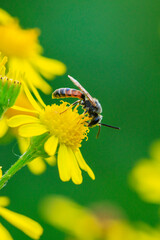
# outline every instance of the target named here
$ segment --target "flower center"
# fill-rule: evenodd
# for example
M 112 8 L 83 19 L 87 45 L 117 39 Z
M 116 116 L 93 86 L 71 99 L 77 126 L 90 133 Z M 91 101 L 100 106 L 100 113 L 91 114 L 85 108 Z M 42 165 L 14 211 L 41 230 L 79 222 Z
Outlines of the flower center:
M 21 29 L 17 22 L 13 22 L 13 23 L 6 25 L 0 25 L 0 50 L 3 54 L 8 56 L 9 57 L 18 57 L 22 58 L 31 57 L 35 55 L 40 49 L 40 45 L 38 45 L 38 40 L 37 40 L 39 33 L 37 29 L 31 29 L 25 30 Z
M 58 106 L 59 105 L 54 104 L 50 106 L 46 106 L 45 110 L 43 110 L 40 114 L 40 119 L 42 123 L 46 125 L 51 135 L 58 137 L 60 143 L 63 143 L 75 149 L 75 148 L 79 148 L 81 145 L 81 143 L 84 138 L 87 138 L 87 134 L 89 130 L 86 123 L 89 119 L 88 117 L 78 113 L 77 108 L 71 109 L 73 108 L 66 106 L 69 104 L 65 102 L 62 102 L 62 104 Z

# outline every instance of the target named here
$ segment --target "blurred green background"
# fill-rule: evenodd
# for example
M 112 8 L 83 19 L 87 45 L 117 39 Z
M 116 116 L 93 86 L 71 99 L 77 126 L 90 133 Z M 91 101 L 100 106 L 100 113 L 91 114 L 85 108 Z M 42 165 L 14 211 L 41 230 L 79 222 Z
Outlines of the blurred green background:
M 120 131 L 103 127 L 99 139 L 96 139 L 98 128 L 91 129 L 88 142 L 84 142 L 81 150 L 85 159 L 97 176 L 94 182 L 83 172 L 84 180 L 83 185 L 77 186 L 70 182 L 65 184 L 59 179 L 57 167 L 48 167 L 46 172 L 40 176 L 33 176 L 26 167 L 15 175 L 1 192 L 2 195 L 8 195 L 11 199 L 10 209 L 26 215 L 40 222 L 44 228 L 44 233 L 41 239 L 64 239 L 64 233 L 46 224 L 39 217 L 37 207 L 40 199 L 49 194 L 60 194 L 69 197 L 83 205 L 88 206 L 94 202 L 110 202 L 122 208 L 131 221 L 143 221 L 154 226 L 158 220 L 158 206 L 143 202 L 139 197 L 128 185 L 127 180 L 129 172 L 140 158 L 148 156 L 148 148 L 152 142 L 160 137 L 160 116 L 159 112 L 160 106 L 160 8 L 160 0 L 96 0 L 58 0 L 33 0 L 9 0 L 1 2 L 0 7 L 8 11 L 11 15 L 19 18 L 22 28 L 32 28 L 36 27 L 41 29 L 40 42 L 44 48 L 44 55 L 64 62 L 67 67 L 67 72 L 64 76 L 57 78 L 51 83 L 54 89 L 61 87 L 74 87 L 67 77 L 67 73 L 78 79 L 87 90 L 101 102 L 103 109 L 103 123 L 121 127 Z M 19 153 L 16 143 L 12 142 L 8 145 L 0 145 L 0 164 L 5 172 L 18 158 L 13 152 Z M 6 222 L 4 224 L 16 240 L 29 238 Z M 42 95 L 48 104 L 52 103 L 51 97 Z

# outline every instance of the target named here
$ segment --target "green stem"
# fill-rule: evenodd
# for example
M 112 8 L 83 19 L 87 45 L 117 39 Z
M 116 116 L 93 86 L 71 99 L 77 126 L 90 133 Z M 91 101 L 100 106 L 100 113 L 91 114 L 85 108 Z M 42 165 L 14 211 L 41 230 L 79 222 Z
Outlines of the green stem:
M 7 109 L 8 108 L 5 109 L 4 107 L 0 106 L 0 120 L 2 118 Z
M 44 150 L 44 143 L 46 140 L 48 136 L 47 132 L 46 134 L 41 135 L 36 137 L 31 138 L 31 142 L 29 147 L 26 152 L 22 155 L 21 156 L 10 168 L 2 177 L 0 180 L 0 189 L 2 189 L 6 184 L 9 179 L 17 172 L 28 163 L 37 157 L 41 156 L 42 157 L 48 157 Z
M 2 189 L 10 178 L 18 171 L 23 167 L 30 161 L 31 161 L 33 154 L 33 152 L 26 151 L 18 160 L 18 161 L 13 164 L 8 171 L 4 174 L 0 180 L 0 189 Z

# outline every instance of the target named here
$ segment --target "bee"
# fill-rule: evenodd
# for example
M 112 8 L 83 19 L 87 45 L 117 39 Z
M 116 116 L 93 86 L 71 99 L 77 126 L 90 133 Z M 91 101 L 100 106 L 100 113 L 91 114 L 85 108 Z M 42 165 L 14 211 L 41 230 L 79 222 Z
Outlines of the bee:
M 88 127 L 93 127 L 97 125 L 99 126 L 99 129 L 97 135 L 97 139 L 98 137 L 100 132 L 101 126 L 104 126 L 116 129 L 121 129 L 118 127 L 112 126 L 102 123 L 101 122 L 103 116 L 101 115 L 102 111 L 102 109 L 101 105 L 97 99 L 92 97 L 83 87 L 78 81 L 69 75 L 68 74 L 69 79 L 73 82 L 73 84 L 79 88 L 80 90 L 68 88 L 60 88 L 56 90 L 52 93 L 52 99 L 57 98 L 66 98 L 73 97 L 71 98 L 76 98 L 80 99 L 76 101 L 69 106 L 71 107 L 78 104 L 82 106 L 84 110 L 84 115 L 86 112 L 91 119 L 88 123 Z

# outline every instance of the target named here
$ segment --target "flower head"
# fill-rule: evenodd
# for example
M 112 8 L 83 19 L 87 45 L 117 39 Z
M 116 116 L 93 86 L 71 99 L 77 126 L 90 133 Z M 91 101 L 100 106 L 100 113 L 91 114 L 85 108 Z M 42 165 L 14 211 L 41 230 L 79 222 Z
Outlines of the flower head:
M 43 228 L 40 225 L 40 224 L 29 218 L 25 216 L 7 209 L 6 206 L 8 206 L 10 201 L 8 197 L 2 197 L 1 195 L 0 200 L 0 216 L 2 217 L 14 226 L 21 230 L 22 231 L 27 235 L 33 239 L 39 239 L 43 232 Z M 0 225 L 0 235 L 1 239 L 10 240 L 12 240 L 12 238 L 10 234 L 6 228 L 1 224 Z
M 160 203 L 160 187 L 159 189 L 160 181 L 160 141 L 156 141 L 151 145 L 150 152 L 151 158 L 147 159 L 141 159 L 132 170 L 129 177 L 130 183 L 132 187 L 136 190 L 143 200 L 154 203 Z
M 0 59 L 0 119 L 8 109 L 14 105 L 17 98 L 20 92 L 21 87 L 21 83 L 22 77 L 20 76 L 18 76 L 19 80 L 17 80 L 13 78 L 13 74 L 11 74 L 11 72 L 6 73 L 6 69 L 5 65 L 7 61 L 7 57 L 3 57 L 5 58 Z
M 82 206 L 72 200 L 62 196 L 48 196 L 41 201 L 40 207 L 40 211 L 42 216 L 46 222 L 59 229 L 65 232 L 69 235 L 73 237 L 73 239 L 87 240 L 91 240 L 102 239 L 102 231 L 100 222 L 98 220 L 94 214 L 91 209 Z
M 160 240 L 160 233 L 159 226 L 154 228 L 144 223 L 140 222 L 132 224 L 123 216 L 117 212 L 118 209 L 113 206 L 105 204 L 97 203 L 96 206 L 100 206 L 100 209 L 90 208 L 85 207 L 80 205 L 72 200 L 62 196 L 48 196 L 41 201 L 40 206 L 40 212 L 45 221 L 51 225 L 57 228 L 66 233 L 69 237 L 69 239 L 80 240 L 95 240 L 99 239 L 104 240 L 141 240 Z M 101 212 L 97 212 L 98 209 Z
M 64 64 L 56 60 L 51 59 L 41 56 L 42 48 L 38 41 L 38 36 L 40 35 L 40 31 L 37 29 L 22 29 L 19 24 L 18 20 L 10 16 L 7 12 L 0 8 L 0 51 L 4 54 L 8 56 L 9 58 L 8 64 L 10 68 L 14 69 L 14 71 L 18 71 L 25 72 L 26 76 L 26 81 L 33 84 L 37 88 L 41 89 L 45 93 L 50 93 L 51 88 L 46 81 L 44 81 L 43 77 L 50 79 L 57 75 L 61 75 L 65 73 L 66 68 Z
M 85 114 L 79 114 L 77 108 L 68 108 L 67 103 L 63 102 L 59 105 L 54 104 L 50 106 L 45 104 L 40 97 L 37 91 L 34 92 L 38 100 L 38 104 L 34 99 L 25 84 L 23 84 L 24 90 L 30 101 L 34 107 L 37 114 L 34 116 L 20 114 L 12 117 L 8 121 L 8 125 L 11 127 L 18 127 L 18 132 L 19 136 L 29 138 L 46 134 L 46 138 L 43 146 L 46 153 L 50 156 L 54 156 L 58 148 L 58 164 L 59 174 L 62 181 L 68 181 L 71 179 L 76 184 L 82 183 L 82 174 L 80 168 L 86 171 L 93 180 L 95 177 L 89 166 L 85 162 L 79 149 L 81 147 L 81 143 L 83 139 L 87 138 L 87 134 L 89 130 L 86 122 L 90 119 Z M 35 156 L 39 158 L 39 155 Z

